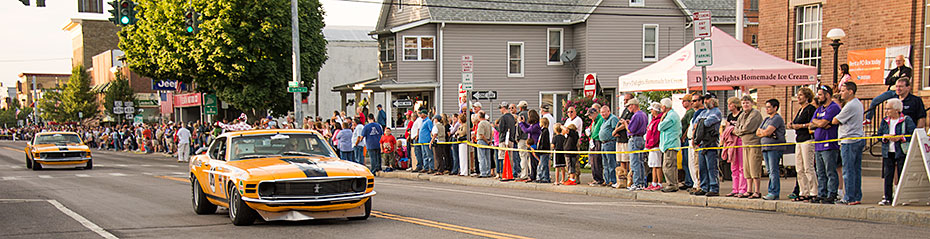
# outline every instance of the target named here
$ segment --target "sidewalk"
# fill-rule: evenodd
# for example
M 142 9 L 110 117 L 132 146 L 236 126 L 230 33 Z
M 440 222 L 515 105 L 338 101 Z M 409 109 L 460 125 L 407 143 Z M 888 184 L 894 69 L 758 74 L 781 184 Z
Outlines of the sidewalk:
M 382 172 L 378 177 L 408 179 L 469 186 L 477 186 L 567 193 L 634 200 L 696 206 L 748 210 L 755 210 L 777 212 L 805 216 L 913 225 L 918 226 L 930 226 L 930 206 L 878 206 L 877 203 L 881 197 L 882 185 L 880 178 L 869 177 L 863 178 L 863 190 L 864 197 L 863 204 L 854 206 L 817 204 L 790 201 L 787 198 L 794 186 L 795 178 L 782 179 L 781 200 L 767 201 L 760 199 L 743 199 L 723 196 L 715 197 L 693 196 L 684 191 L 680 191 L 676 193 L 667 193 L 647 191 L 629 191 L 625 189 L 616 189 L 608 187 L 593 187 L 585 184 L 592 181 L 589 173 L 584 179 L 585 185 L 568 186 L 561 185 L 515 182 L 502 182 L 492 179 L 457 176 L 438 176 L 402 171 Z M 730 193 L 731 180 L 721 183 L 721 194 Z M 763 193 L 768 182 L 762 181 Z

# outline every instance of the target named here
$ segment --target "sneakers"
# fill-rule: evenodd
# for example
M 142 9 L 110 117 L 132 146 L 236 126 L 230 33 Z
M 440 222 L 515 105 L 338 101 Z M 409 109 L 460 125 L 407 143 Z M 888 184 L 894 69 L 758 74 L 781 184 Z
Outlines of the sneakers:
M 696 189 L 692 195 L 698 196 L 702 196 L 707 194 L 706 192 L 700 189 Z
M 660 191 L 666 193 L 677 192 L 678 190 L 679 189 L 671 188 L 664 188 Z
M 818 204 L 822 202 L 823 200 L 823 199 L 819 197 L 815 197 L 810 200 L 810 203 Z
M 657 185 L 654 185 L 650 186 L 646 188 L 645 189 L 645 190 L 652 191 L 656 191 L 661 189 L 661 186 Z
M 717 192 L 708 192 L 704 195 L 707 197 L 714 197 L 719 196 L 719 193 Z
M 870 125 L 872 124 L 871 119 L 866 119 L 863 121 L 863 125 Z
M 879 202 L 878 205 L 883 206 L 887 206 L 892 204 L 892 202 L 888 200 L 883 200 Z
M 835 204 L 835 199 L 833 198 L 827 197 L 829 198 L 825 198 L 820 201 L 820 203 L 825 204 Z
M 643 190 L 643 187 L 635 185 L 628 187 L 627 189 L 631 191 L 636 191 Z
M 615 183 L 611 185 L 609 186 L 611 187 L 620 189 L 618 188 L 620 188 L 620 184 L 619 183 Z
M 843 200 L 839 200 L 835 202 L 835 204 L 842 205 L 848 205 L 850 202 Z
M 780 198 L 776 195 L 772 194 L 768 194 L 762 198 L 764 199 L 762 200 L 777 200 Z
M 566 181 L 562 184 L 565 185 L 577 185 L 577 183 L 576 182 L 572 180 L 567 180 L 569 181 Z

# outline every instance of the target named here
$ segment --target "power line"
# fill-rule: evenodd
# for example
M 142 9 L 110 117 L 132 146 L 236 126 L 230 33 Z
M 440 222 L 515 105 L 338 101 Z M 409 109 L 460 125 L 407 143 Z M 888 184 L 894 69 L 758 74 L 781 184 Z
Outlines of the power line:
M 593 15 L 625 16 L 654 17 L 689 17 L 691 16 L 662 14 L 648 14 L 626 13 L 608 13 L 598 12 L 576 11 L 566 11 L 544 10 L 516 9 L 493 8 L 485 7 L 478 7 L 456 6 L 432 4 L 420 4 L 398 3 L 376 2 L 361 0 L 334 0 L 336 1 L 362 3 L 375 4 L 398 6 L 412 6 L 436 8 L 443 8 L 465 10 L 478 10 L 491 11 L 514 12 L 532 13 L 551 14 Z M 719 17 L 735 17 L 733 16 L 716 16 Z M 481 0 L 484 1 L 493 1 L 491 0 Z M 539 5 L 547 5 L 545 4 L 536 4 Z
M 28 62 L 47 61 L 65 60 L 69 60 L 72 58 L 68 57 L 65 57 L 67 58 L 54 58 L 34 59 L 0 59 L 0 62 L 8 63 L 13 62 L 11 63 L 22 62 Z

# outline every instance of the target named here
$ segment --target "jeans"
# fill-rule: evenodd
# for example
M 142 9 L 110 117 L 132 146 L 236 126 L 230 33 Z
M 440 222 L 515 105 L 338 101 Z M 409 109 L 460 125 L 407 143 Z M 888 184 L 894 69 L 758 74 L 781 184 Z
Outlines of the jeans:
M 646 184 L 644 162 L 646 153 L 636 153 L 630 155 L 630 169 L 633 175 L 633 180 L 631 185 L 642 187 L 645 187 Z M 628 145 L 630 151 L 642 150 L 645 146 L 645 139 L 641 136 L 634 136 L 630 138 Z
M 605 182 L 603 172 L 603 167 L 601 159 L 604 155 L 594 154 L 590 154 L 588 158 L 589 158 L 589 162 L 591 166 L 592 177 L 595 182 L 599 184 Z M 601 151 L 601 145 L 600 141 L 595 140 L 593 143 L 592 151 Z
M 362 146 L 354 146 L 354 161 L 357 163 L 364 165 L 364 147 Z
M 512 172 L 515 178 L 517 178 L 521 173 L 522 172 L 520 162 L 521 164 L 521 160 L 519 152 L 515 151 L 508 151 L 505 153 L 510 153 L 510 157 L 512 166 Z M 511 146 L 513 146 L 509 148 L 518 148 L 512 145 L 514 144 L 511 141 Z
M 691 178 L 690 171 L 688 168 L 689 158 L 689 154 L 688 149 L 681 149 L 681 156 L 682 154 L 681 164 L 684 169 L 684 186 L 689 188 L 693 186 L 694 183 Z M 682 142 L 682 146 L 687 146 L 687 142 Z
M 341 151 L 340 153 L 341 159 L 347 161 L 354 162 L 354 151 Z
M 767 169 L 769 178 L 768 193 L 772 195 L 776 196 L 777 199 L 780 194 L 780 172 L 779 167 L 783 154 L 784 150 L 770 150 L 768 151 L 763 151 L 763 157 L 766 164 Z
M 875 108 L 883 102 L 889 99 L 898 97 L 897 93 L 895 91 L 889 90 L 888 90 L 875 97 L 870 103 L 870 105 L 868 109 L 866 109 L 865 116 L 864 120 L 868 120 L 872 119 L 875 113 Z
M 884 186 L 884 200 L 893 200 L 893 186 L 896 174 L 896 171 L 900 175 L 903 171 L 903 165 L 906 157 L 895 157 L 901 155 L 897 152 L 888 152 L 888 157 L 883 157 L 883 169 L 882 174 Z
M 459 170 L 459 157 L 458 152 L 459 144 L 452 144 L 451 146 L 450 144 L 451 152 L 452 163 L 451 168 L 451 174 L 457 174 Z
M 603 171 L 603 176 L 605 181 L 608 185 L 612 185 L 617 183 L 616 178 L 616 169 L 617 165 L 616 154 L 603 154 L 601 156 Z M 601 151 L 608 152 L 616 152 L 616 145 L 615 141 L 602 142 Z
M 420 146 L 414 145 L 413 148 L 414 153 L 416 157 L 416 167 L 414 167 L 418 170 L 424 170 L 424 166 L 423 165 L 424 161 L 423 150 L 423 146 Z
M 837 161 L 839 157 L 839 150 L 831 150 L 817 151 L 815 154 L 816 166 L 815 164 L 816 169 L 818 193 L 818 198 L 835 198 L 837 195 L 839 180 L 836 169 L 837 167 Z
M 477 155 L 479 163 L 478 162 L 479 168 L 479 172 L 480 172 L 479 176 L 486 177 L 490 175 L 490 149 L 481 148 L 477 148 Z M 482 140 L 478 140 L 478 144 L 484 146 L 488 145 L 486 141 Z
M 422 150 L 423 158 L 422 157 L 423 165 L 425 170 L 435 170 L 434 163 L 434 157 L 432 149 L 427 145 L 423 145 L 425 146 L 421 146 Z
M 718 172 L 718 162 L 719 158 L 718 154 L 718 150 L 703 150 L 698 152 L 698 158 L 700 177 L 700 187 L 702 191 L 709 192 L 719 192 Z
M 539 163 L 537 167 L 537 181 L 540 182 L 546 183 L 551 181 L 550 174 L 549 165 L 552 154 L 545 153 L 547 154 L 539 154 L 540 159 Z
M 375 173 L 376 172 L 381 171 L 381 154 L 380 149 L 375 149 L 371 150 L 368 150 L 368 154 L 370 158 L 370 164 L 369 168 L 371 173 Z
M 845 185 L 845 191 L 844 200 L 848 202 L 856 202 L 861 201 L 862 197 L 861 184 L 861 172 L 862 154 L 865 144 L 865 140 L 857 140 L 855 143 L 841 144 L 841 157 L 843 165 L 843 177 Z

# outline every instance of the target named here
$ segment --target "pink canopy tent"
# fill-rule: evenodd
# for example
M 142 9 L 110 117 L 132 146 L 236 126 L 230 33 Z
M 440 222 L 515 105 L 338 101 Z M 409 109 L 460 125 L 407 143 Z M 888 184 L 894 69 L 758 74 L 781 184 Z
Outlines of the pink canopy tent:
M 714 90 L 730 89 L 735 86 L 758 86 L 762 85 L 773 86 L 807 85 L 816 83 L 816 67 L 791 62 L 768 54 L 752 47 L 736 39 L 719 29 L 714 27 L 712 37 L 713 65 L 707 67 L 707 89 Z M 623 92 L 690 89 L 698 90 L 702 87 L 701 68 L 694 66 L 694 40 L 692 42 L 658 62 L 629 74 L 619 77 L 619 91 Z

